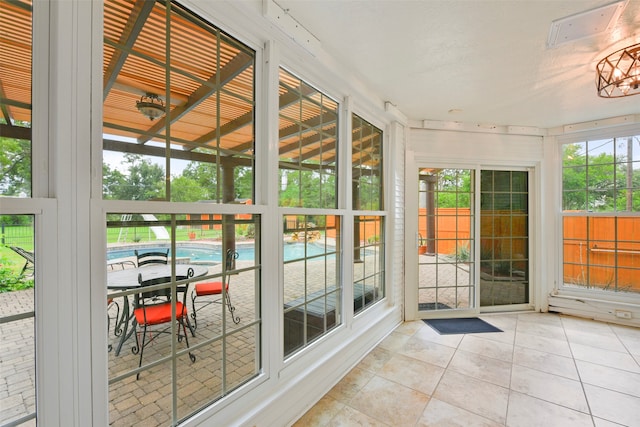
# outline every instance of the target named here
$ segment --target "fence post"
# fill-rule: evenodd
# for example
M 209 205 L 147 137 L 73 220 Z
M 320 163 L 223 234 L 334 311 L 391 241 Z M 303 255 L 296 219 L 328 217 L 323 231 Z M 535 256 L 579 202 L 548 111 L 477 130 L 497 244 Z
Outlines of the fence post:
M 5 225 L 3 222 L 1 225 L 1 234 L 0 232 L 1 238 L 1 243 L 4 247 L 5 243 Z

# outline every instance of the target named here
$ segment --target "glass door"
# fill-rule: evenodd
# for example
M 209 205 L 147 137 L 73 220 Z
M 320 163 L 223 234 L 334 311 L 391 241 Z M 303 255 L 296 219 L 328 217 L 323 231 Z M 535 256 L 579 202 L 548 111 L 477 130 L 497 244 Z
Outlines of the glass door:
M 529 303 L 529 234 L 528 171 L 482 170 L 480 174 L 480 270 L 480 307 L 487 307 Z
M 437 317 L 472 315 L 500 306 L 528 305 L 529 301 L 529 172 L 525 170 L 496 170 L 476 168 L 436 168 L 417 165 L 416 181 L 410 184 L 411 191 L 417 191 L 416 216 L 407 221 L 408 231 L 416 231 L 416 248 L 408 247 L 407 295 L 416 295 L 407 300 L 407 318 Z M 417 277 L 413 272 L 417 263 Z
M 473 310 L 476 306 L 474 247 L 475 249 L 474 169 L 442 169 L 418 167 L 418 276 L 417 280 L 418 296 L 417 306 L 419 316 L 431 312 L 455 310 Z

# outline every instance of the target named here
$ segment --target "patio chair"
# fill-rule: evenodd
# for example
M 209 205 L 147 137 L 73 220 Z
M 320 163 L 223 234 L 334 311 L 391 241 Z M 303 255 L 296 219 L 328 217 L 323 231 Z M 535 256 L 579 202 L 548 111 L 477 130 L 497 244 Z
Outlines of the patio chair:
M 234 267 L 234 260 L 238 258 L 238 253 L 230 249 L 226 251 L 225 263 L 222 274 L 222 281 L 214 281 L 197 283 L 191 294 L 192 304 L 193 329 L 197 329 L 197 312 L 206 306 L 215 303 L 226 304 L 233 321 L 236 325 L 240 322 L 240 318 L 234 315 L 235 309 L 231 302 L 229 291 L 230 274 L 229 273 Z M 195 308 L 197 303 L 200 308 Z
M 159 251 L 139 252 L 138 250 L 134 250 L 135 255 L 137 259 L 138 267 L 141 267 L 148 264 L 168 264 L 168 255 L 169 249 L 166 249 L 166 251 Z
M 32 252 L 16 246 L 10 246 L 11 251 L 12 250 L 21 256 L 26 260 L 25 264 L 22 269 L 20 275 L 25 275 L 23 274 L 27 271 L 30 273 L 26 276 L 33 276 L 34 272 L 35 260 L 34 253 Z
M 144 348 L 153 342 L 162 334 L 171 334 L 172 310 L 172 293 L 170 285 L 156 290 L 155 285 L 171 282 L 169 277 L 158 277 L 143 281 L 142 273 L 138 273 L 138 280 L 142 292 L 135 295 L 134 309 L 135 327 L 142 327 L 142 334 L 136 334 L 136 344 L 132 349 L 133 354 L 139 353 L 139 367 L 141 367 L 143 358 Z M 182 294 L 182 301 L 175 301 L 178 341 L 184 338 L 187 348 L 189 348 L 187 329 L 188 323 L 188 316 L 185 302 L 188 284 L 183 284 L 176 287 L 176 295 Z M 194 276 L 194 271 L 190 267 L 186 276 L 177 276 L 175 280 L 183 280 Z M 164 325 L 164 329 L 154 330 L 152 335 L 149 328 Z M 189 356 L 192 362 L 196 360 L 195 355 L 189 351 Z M 154 289 L 146 291 L 143 289 L 154 286 Z M 138 372 L 135 379 L 139 379 L 140 373 Z
M 112 318 L 115 320 L 114 333 L 115 336 L 119 336 L 122 331 L 119 327 L 120 311 L 120 307 L 118 303 L 114 299 L 109 297 L 107 300 L 107 331 L 111 330 L 110 329 L 110 325 L 112 317 L 108 313 L 111 308 L 114 307 L 116 308 L 116 315 Z M 108 343 L 108 351 L 110 352 L 112 349 L 112 345 Z

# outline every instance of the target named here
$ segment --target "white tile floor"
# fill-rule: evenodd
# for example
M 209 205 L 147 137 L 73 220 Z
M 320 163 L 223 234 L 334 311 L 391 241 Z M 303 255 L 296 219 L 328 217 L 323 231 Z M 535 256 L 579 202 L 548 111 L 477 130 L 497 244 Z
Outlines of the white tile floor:
M 387 337 L 293 426 L 552 426 L 640 426 L 640 329 L 621 326 L 554 314 L 524 313 L 480 316 L 505 332 L 442 336 L 421 321 L 405 322 Z

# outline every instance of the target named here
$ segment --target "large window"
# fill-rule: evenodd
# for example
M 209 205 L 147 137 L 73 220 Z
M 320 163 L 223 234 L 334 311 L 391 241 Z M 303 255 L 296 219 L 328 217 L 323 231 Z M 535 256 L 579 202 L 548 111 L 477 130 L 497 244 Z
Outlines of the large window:
M 0 9 L 0 67 L 3 71 L 0 80 L 0 196 L 23 197 L 31 197 L 31 140 L 32 110 L 31 105 L 32 23 L 31 1 L 12 1 L 0 0 Z
M 103 169 L 102 192 L 106 214 L 107 346 L 109 365 L 109 418 L 112 425 L 174 425 L 225 396 L 259 374 L 261 368 L 260 345 L 261 318 L 260 313 L 261 266 L 260 255 L 261 218 L 254 207 L 254 76 L 255 52 L 227 34 L 172 1 L 104 1 L 103 114 Z M 121 200 L 135 200 L 134 209 L 123 208 Z M 143 260 L 148 253 L 155 253 L 149 265 Z M 201 202 L 195 213 L 188 202 Z M 173 202 L 159 209 L 156 201 Z
M 3 215 L 0 209 L 0 343 L 0 372 L 0 426 L 35 423 L 36 415 L 36 347 L 35 326 L 36 320 L 35 285 L 35 216 L 30 214 Z M 0 0 L 0 79 L 0 201 L 0 207 L 12 206 L 12 198 L 32 198 L 32 99 L 33 17 L 31 1 L 10 1 Z
M 166 1 L 129 2 L 110 0 L 104 4 L 103 125 L 104 131 L 103 198 L 108 199 L 130 200 L 213 201 L 219 203 L 234 203 L 237 199 L 253 199 L 254 129 L 254 52 L 223 32 L 174 3 Z
M 354 216 L 353 288 L 354 308 L 355 314 L 384 297 L 384 252 L 385 246 L 384 217 L 378 214 L 383 208 L 383 153 L 382 149 L 383 131 L 357 115 L 352 113 L 352 155 L 351 159 L 352 171 L 352 209 L 364 214 Z
M 336 215 L 337 201 L 338 105 L 336 101 L 281 68 L 279 88 L 279 177 L 280 181 L 279 204 L 283 209 L 283 225 L 284 351 L 285 357 L 304 347 L 341 323 L 342 288 L 340 283 L 341 217 Z M 327 213 L 317 214 L 318 209 L 322 209 Z M 308 212 L 312 207 L 316 213 Z
M 598 291 L 640 293 L 640 135 L 583 141 L 562 145 L 563 251 L 563 280 L 565 288 Z

